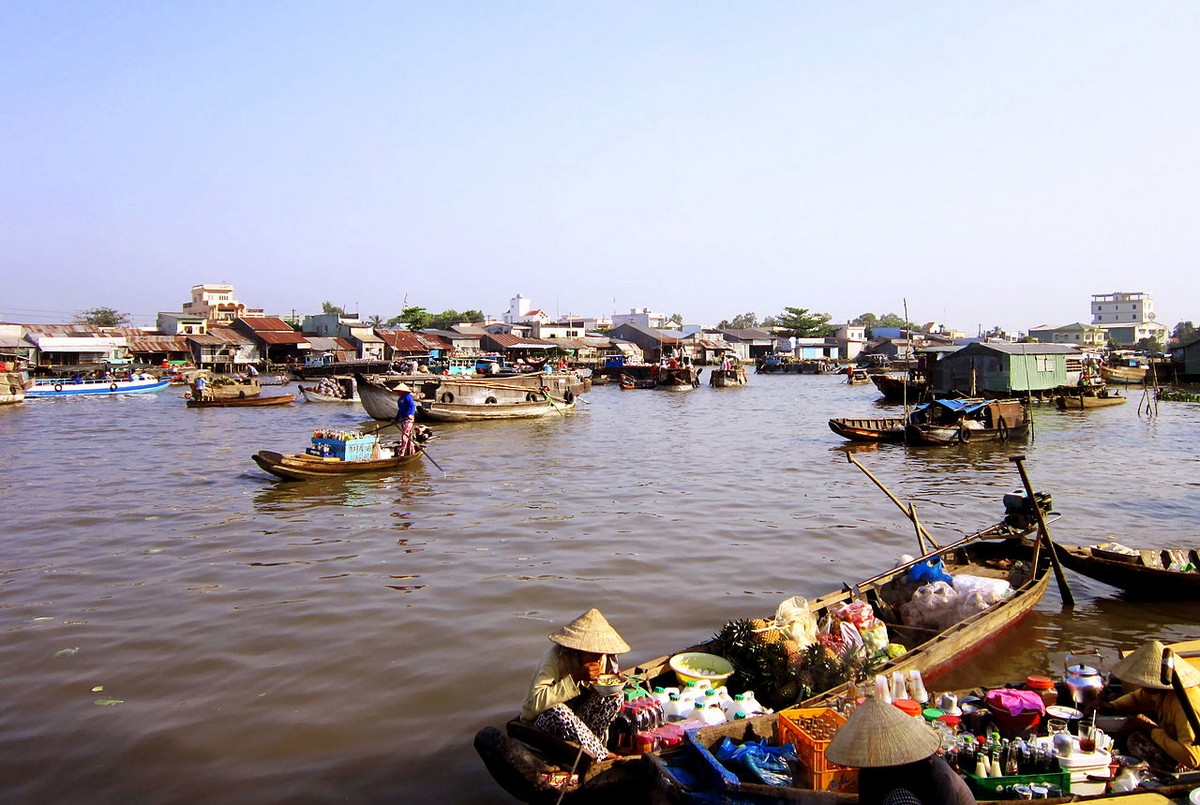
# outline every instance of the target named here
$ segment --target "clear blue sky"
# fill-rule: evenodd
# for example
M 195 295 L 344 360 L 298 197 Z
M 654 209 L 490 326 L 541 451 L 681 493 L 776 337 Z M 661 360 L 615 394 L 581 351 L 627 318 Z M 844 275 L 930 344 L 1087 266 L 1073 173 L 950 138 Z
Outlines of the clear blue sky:
M 476 308 L 497 316 L 518 291 L 552 313 L 590 315 L 646 307 L 699 323 L 802 306 L 844 320 L 865 312 L 902 312 L 969 331 L 997 324 L 1013 329 L 1089 320 L 1089 295 L 1121 290 L 1154 293 L 1161 322 L 1200 321 L 1200 2 L 679 2 L 53 2 L 8 0 L 0 12 L 0 320 L 61 322 L 85 307 L 113 306 L 148 324 L 158 310 L 177 310 L 194 283 L 232 282 L 241 301 L 274 312 L 313 311 L 326 299 L 368 315 L 394 316 L 405 302 L 432 310 Z

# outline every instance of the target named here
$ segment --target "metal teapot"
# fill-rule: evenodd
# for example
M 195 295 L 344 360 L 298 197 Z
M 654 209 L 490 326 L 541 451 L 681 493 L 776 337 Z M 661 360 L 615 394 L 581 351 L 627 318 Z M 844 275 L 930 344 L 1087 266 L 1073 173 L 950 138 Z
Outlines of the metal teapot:
M 1064 683 L 1071 693 L 1076 707 L 1088 702 L 1098 700 L 1100 692 L 1105 686 L 1105 679 L 1100 669 L 1104 658 L 1097 650 L 1076 653 L 1068 653 L 1064 661 L 1065 672 Z M 1082 662 L 1080 658 L 1094 658 L 1097 662 L 1093 665 Z

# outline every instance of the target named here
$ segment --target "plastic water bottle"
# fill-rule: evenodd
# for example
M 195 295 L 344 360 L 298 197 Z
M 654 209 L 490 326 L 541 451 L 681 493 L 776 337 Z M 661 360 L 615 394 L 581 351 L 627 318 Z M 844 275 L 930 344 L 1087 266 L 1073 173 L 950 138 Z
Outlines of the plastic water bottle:
M 760 703 L 752 690 L 748 690 L 743 695 L 747 708 L 744 712 L 749 716 L 770 712 L 771 711 Z
M 664 704 L 669 701 L 669 696 L 664 687 L 655 686 L 652 693 L 652 698 L 661 704 Z
M 664 712 L 667 717 L 668 721 L 675 721 L 682 720 L 685 716 L 685 702 L 681 699 L 680 694 L 676 693 L 670 693 L 668 702 L 663 705 Z
M 685 685 L 681 693 L 681 699 L 686 702 L 694 702 L 703 695 L 703 689 L 694 681 L 688 681 Z
M 722 709 L 725 713 L 727 720 L 732 721 L 737 713 L 741 712 L 744 718 L 749 709 L 746 702 L 745 694 L 740 693 L 733 696 L 731 700 L 725 703 Z

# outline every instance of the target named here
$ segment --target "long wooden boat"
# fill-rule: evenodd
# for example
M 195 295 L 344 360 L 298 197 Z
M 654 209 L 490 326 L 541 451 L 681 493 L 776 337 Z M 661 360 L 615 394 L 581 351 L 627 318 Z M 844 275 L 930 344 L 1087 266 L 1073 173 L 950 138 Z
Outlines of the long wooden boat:
M 1036 567 L 1031 566 L 1033 551 L 1023 538 L 1031 532 L 1006 521 L 866 579 L 827 594 L 810 603 L 810 609 L 818 621 L 833 608 L 859 599 L 869 602 L 888 627 L 890 640 L 905 645 L 907 652 L 876 667 L 873 673 L 920 670 L 926 681 L 933 680 L 1018 623 L 1037 605 L 1047 588 L 1050 576 L 1047 552 L 1042 553 Z M 578 759 L 577 746 L 545 736 L 516 720 L 509 723 L 506 733 L 489 726 L 476 735 L 475 747 L 494 779 L 517 799 L 528 802 L 556 802 L 560 796 L 572 802 L 613 801 L 616 795 L 637 799 L 636 791 L 647 792 L 646 764 L 620 760 L 591 761 L 586 754 L 575 768 L 578 781 L 569 780 L 573 759 Z M 1013 588 L 1009 597 L 938 632 L 901 624 L 888 600 L 912 567 L 939 557 L 948 572 L 1008 580 Z M 650 685 L 670 684 L 671 654 L 636 666 L 628 673 Z M 797 705 L 818 706 L 853 690 L 849 682 L 825 690 L 808 692 Z M 712 639 L 685 650 L 716 652 Z M 562 781 L 565 772 L 569 779 L 554 786 L 549 781 Z M 811 799 L 813 803 L 833 800 Z
M 830 429 L 835 433 L 849 440 L 859 442 L 903 442 L 905 437 L 905 419 L 901 417 L 877 417 L 875 418 L 833 418 L 828 421 Z
M 1108 382 L 1131 384 L 1143 383 L 1147 378 L 1148 366 L 1132 366 L 1122 365 L 1118 366 L 1102 365 L 1099 368 L 1102 377 Z
M 142 380 L 90 379 L 76 381 L 69 379 L 40 379 L 35 381 L 33 385 L 25 390 L 25 398 L 67 397 L 89 395 L 112 395 L 159 392 L 167 388 L 168 382 L 155 378 Z
M 425 447 L 420 445 L 415 453 L 370 460 L 352 461 L 301 454 L 282 454 L 270 451 L 260 451 L 252 455 L 252 459 L 264 470 L 286 480 L 304 480 L 316 478 L 327 478 L 387 470 L 418 464 L 424 455 Z
M 323 403 L 355 403 L 359 402 L 354 378 L 345 376 L 332 376 L 323 379 L 315 386 L 298 385 L 299 394 L 308 402 Z
M 886 400 L 893 402 L 907 402 L 911 404 L 920 403 L 930 398 L 931 394 L 929 385 L 923 380 L 910 379 L 907 375 L 903 376 L 888 374 L 871 374 L 870 379 Z
M 542 374 L 533 373 L 497 377 L 434 375 L 368 377 L 364 375 L 355 375 L 355 384 L 360 402 L 368 415 L 377 420 L 388 421 L 394 420 L 397 412 L 397 395 L 387 384 L 392 381 L 405 383 L 411 388 L 418 405 L 418 417 L 422 416 L 421 407 L 426 401 L 444 405 L 491 405 L 520 402 L 544 402 L 547 392 L 559 407 L 572 405 L 590 384 L 572 373 Z M 548 409 L 543 413 L 551 413 L 553 409 Z
M 189 408 L 243 407 L 276 407 L 290 404 L 296 400 L 296 395 L 289 395 L 263 396 L 223 399 L 188 399 L 185 405 Z
M 221 379 L 208 381 L 204 390 L 204 399 L 240 399 L 261 396 L 261 385 L 256 381 L 224 381 Z
M 1055 397 L 1055 404 L 1061 410 L 1085 410 L 1124 404 L 1128 398 L 1116 391 L 1088 389 L 1066 394 L 1061 394 Z
M 462 422 L 538 418 L 573 407 L 573 402 L 557 401 L 543 394 L 538 398 L 513 402 L 500 402 L 477 404 L 452 402 L 446 403 L 430 400 L 420 401 L 417 408 L 417 416 L 425 420 L 444 422 Z
M 1024 437 L 1029 429 L 1025 406 L 1020 400 L 941 399 L 925 403 L 912 412 L 906 424 L 906 438 L 909 444 L 945 445 L 966 443 L 973 441 L 1007 441 Z
M 1200 556 L 1196 550 L 1179 551 L 1174 557 L 1170 551 L 1157 549 L 1140 550 L 1133 554 L 1125 554 L 1095 546 L 1074 546 L 1056 545 L 1058 555 L 1063 566 L 1088 577 L 1119 588 L 1142 598 L 1175 599 L 1200 597 L 1200 570 L 1171 570 L 1172 563 L 1178 560 L 1189 563 L 1195 568 L 1200 568 Z

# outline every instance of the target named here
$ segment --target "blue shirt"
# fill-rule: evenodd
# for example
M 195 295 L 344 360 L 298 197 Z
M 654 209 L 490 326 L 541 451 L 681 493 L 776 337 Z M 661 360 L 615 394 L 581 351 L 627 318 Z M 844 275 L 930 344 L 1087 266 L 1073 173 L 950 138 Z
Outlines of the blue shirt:
M 398 420 L 414 417 L 417 408 L 415 400 L 411 393 L 401 392 L 398 398 L 398 409 L 395 419 Z

